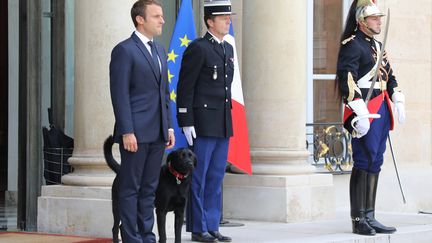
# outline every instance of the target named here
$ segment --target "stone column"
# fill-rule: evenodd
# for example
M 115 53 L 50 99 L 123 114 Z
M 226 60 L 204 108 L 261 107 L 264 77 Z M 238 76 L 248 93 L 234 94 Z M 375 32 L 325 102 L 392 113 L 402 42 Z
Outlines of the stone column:
M 114 0 L 77 0 L 75 4 L 75 82 L 74 117 L 74 150 L 73 155 L 68 161 L 74 167 L 74 172 L 62 177 L 62 183 L 69 185 L 92 186 L 110 186 L 112 182 L 112 172 L 106 165 L 102 152 L 102 145 L 104 140 L 113 130 L 114 118 L 111 104 L 109 86 L 109 66 L 111 50 L 119 42 L 129 37 L 134 29 L 130 14 L 130 9 L 135 0 L 121 2 Z
M 243 46 L 244 50 L 243 57 L 243 70 L 245 97 L 250 138 L 251 153 L 253 161 L 253 170 L 255 174 L 274 174 L 282 175 L 311 173 L 314 169 L 307 161 L 308 153 L 305 147 L 306 143 L 305 127 L 306 119 L 306 81 L 307 73 L 306 66 L 307 62 L 306 35 L 306 1 L 290 1 L 278 0 L 268 3 L 253 0 L 244 2 L 244 39 Z
M 111 50 L 119 41 L 129 38 L 134 28 L 130 15 L 130 9 L 135 0 L 122 1 L 114 0 L 75 0 L 75 75 L 74 120 L 74 150 L 73 155 L 68 161 L 75 168 L 73 172 L 62 177 L 62 186 L 44 186 L 38 204 L 38 230 L 45 232 L 67 234 L 110 237 L 112 224 L 111 205 L 111 186 L 114 175 L 106 165 L 102 151 L 103 140 L 113 131 L 114 118 L 111 105 L 109 86 L 109 66 Z
M 307 36 L 307 1 L 297 1 L 275 0 L 269 2 L 258 0 L 248 0 L 243 2 L 243 84 L 248 123 L 253 172 L 254 176 L 234 175 L 227 175 L 224 186 L 224 212 L 228 217 L 287 222 L 304 221 L 329 217 L 332 213 L 327 210 L 332 208 L 330 203 L 333 199 L 332 186 L 332 176 L 314 174 L 315 168 L 307 162 L 309 153 L 306 149 L 306 120 L 307 38 L 312 38 Z M 240 201 L 248 201 L 247 206 Z

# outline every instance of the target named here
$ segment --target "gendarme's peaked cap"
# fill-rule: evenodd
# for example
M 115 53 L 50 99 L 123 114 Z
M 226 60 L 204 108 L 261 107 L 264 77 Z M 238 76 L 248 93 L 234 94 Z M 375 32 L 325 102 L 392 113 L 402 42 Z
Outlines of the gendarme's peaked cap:
M 231 1 L 229 0 L 204 0 L 204 11 L 205 15 L 228 15 L 232 14 L 231 9 Z

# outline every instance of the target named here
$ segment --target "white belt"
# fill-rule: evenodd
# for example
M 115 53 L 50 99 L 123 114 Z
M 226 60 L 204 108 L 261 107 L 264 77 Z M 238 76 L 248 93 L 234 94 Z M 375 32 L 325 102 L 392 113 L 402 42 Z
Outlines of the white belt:
M 386 88 L 387 82 L 385 81 L 376 81 L 374 85 L 374 89 L 386 90 Z M 361 83 L 357 83 L 357 86 L 361 89 L 369 89 L 371 85 L 372 82 L 370 81 L 366 81 L 368 82 Z

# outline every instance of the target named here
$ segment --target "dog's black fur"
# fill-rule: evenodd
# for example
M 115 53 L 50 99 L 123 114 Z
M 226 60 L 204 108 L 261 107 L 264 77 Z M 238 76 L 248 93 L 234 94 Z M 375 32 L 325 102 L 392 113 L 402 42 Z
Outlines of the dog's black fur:
M 167 162 L 161 169 L 159 183 L 156 192 L 155 205 L 156 209 L 157 221 L 159 236 L 159 243 L 166 243 L 166 233 L 165 229 L 167 212 L 174 211 L 175 217 L 174 223 L 175 235 L 175 243 L 181 243 L 181 233 L 184 217 L 184 211 L 189 195 L 192 173 L 197 163 L 196 155 L 190 149 L 182 148 L 170 153 L 167 158 Z
M 175 217 L 175 243 L 181 242 L 181 232 L 184 216 L 184 211 L 189 194 L 192 172 L 196 166 L 197 160 L 195 154 L 189 149 L 185 148 L 181 148 L 170 153 L 167 157 L 166 164 L 161 167 L 159 183 L 156 192 L 155 205 L 156 209 L 157 221 L 159 236 L 159 243 L 166 243 L 166 214 L 171 211 L 174 211 Z M 118 176 L 113 180 L 112 193 L 112 204 L 114 221 L 114 225 L 112 230 L 113 236 L 113 242 L 118 242 L 118 234 L 120 221 L 118 207 Z M 113 137 L 109 135 L 104 144 L 104 153 L 105 159 L 109 167 L 117 174 L 120 169 L 120 165 L 114 158 L 112 154 L 112 146 L 114 142 Z
M 110 135 L 105 141 L 103 146 L 104 156 L 108 166 L 116 173 L 115 179 L 113 181 L 111 193 L 112 205 L 112 212 L 114 221 L 112 231 L 113 239 L 113 243 L 118 243 L 120 242 L 118 237 L 119 233 L 120 223 L 120 218 L 118 204 L 119 206 L 119 198 L 118 194 L 119 190 L 119 181 L 118 174 L 120 170 L 120 165 L 114 158 L 112 152 L 112 147 L 114 143 L 114 138 Z

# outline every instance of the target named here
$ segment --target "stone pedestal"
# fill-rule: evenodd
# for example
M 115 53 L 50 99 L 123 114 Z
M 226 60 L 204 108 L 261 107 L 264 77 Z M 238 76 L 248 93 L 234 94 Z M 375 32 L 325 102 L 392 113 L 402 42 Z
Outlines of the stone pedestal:
M 103 156 L 102 147 L 104 139 L 113 131 L 114 118 L 111 106 L 109 86 L 109 66 L 111 51 L 118 42 L 130 37 L 134 29 L 130 14 L 130 10 L 135 0 L 122 1 L 112 0 L 75 0 L 75 82 L 74 115 L 74 150 L 73 155 L 68 161 L 73 167 L 73 172 L 62 177 L 62 186 L 43 186 L 41 196 L 38 200 L 38 230 L 42 232 L 89 236 L 111 237 L 112 220 L 111 201 L 111 185 L 115 174 L 107 166 Z M 118 151 L 116 146 L 112 151 Z
M 328 218 L 335 212 L 331 206 L 334 199 L 332 175 L 324 175 L 314 174 L 315 168 L 306 162 L 309 154 L 306 148 L 306 62 L 306 13 L 307 1 L 274 0 L 270 3 L 259 0 L 243 1 L 243 81 L 248 122 L 253 173 L 251 177 L 244 175 L 227 175 L 224 184 L 224 217 L 270 221 L 293 222 Z
M 42 187 L 41 195 L 38 199 L 38 231 L 60 234 L 73 235 L 104 237 L 111 237 L 111 230 L 113 223 L 113 219 L 111 211 L 111 187 L 97 187 L 69 186 L 59 185 L 57 186 L 46 186 Z
M 280 222 L 304 222 L 330 218 L 334 215 L 333 184 L 332 176 L 313 174 L 282 176 L 259 175 L 249 176 L 243 175 L 227 174 L 225 177 L 223 193 L 224 193 L 224 218 L 230 218 L 261 221 Z

